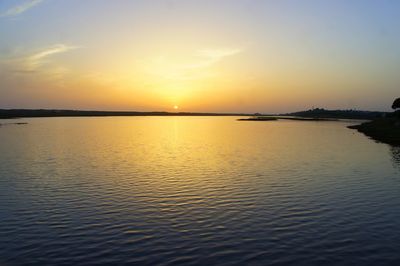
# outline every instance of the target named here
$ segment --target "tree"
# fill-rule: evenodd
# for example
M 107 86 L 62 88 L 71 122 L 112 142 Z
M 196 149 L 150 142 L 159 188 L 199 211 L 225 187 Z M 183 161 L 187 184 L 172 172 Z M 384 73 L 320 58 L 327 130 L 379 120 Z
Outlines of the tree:
M 400 108 L 400 98 L 398 98 L 393 102 L 392 107 L 393 109 L 397 109 Z

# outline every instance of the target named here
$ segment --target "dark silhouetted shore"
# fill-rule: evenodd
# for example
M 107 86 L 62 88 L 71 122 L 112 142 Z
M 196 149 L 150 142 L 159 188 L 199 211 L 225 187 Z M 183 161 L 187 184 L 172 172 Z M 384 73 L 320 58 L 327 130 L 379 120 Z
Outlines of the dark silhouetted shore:
M 304 121 L 338 121 L 338 119 L 332 118 L 313 118 L 295 117 L 276 116 L 262 116 L 258 117 L 253 117 L 242 119 L 238 119 L 238 121 L 268 121 L 285 120 Z
M 360 132 L 365 134 L 373 139 L 378 141 L 396 146 L 400 146 L 400 119 L 395 117 L 389 117 L 387 118 L 382 118 L 360 124 L 360 125 L 349 126 L 349 128 L 358 130 Z
M 322 118 L 345 119 L 352 119 L 369 120 L 379 118 L 384 116 L 388 113 L 384 112 L 374 111 L 351 110 L 328 110 L 321 108 L 315 108 L 309 110 L 290 113 L 282 114 L 280 115 L 289 116 L 301 117 L 318 118 Z

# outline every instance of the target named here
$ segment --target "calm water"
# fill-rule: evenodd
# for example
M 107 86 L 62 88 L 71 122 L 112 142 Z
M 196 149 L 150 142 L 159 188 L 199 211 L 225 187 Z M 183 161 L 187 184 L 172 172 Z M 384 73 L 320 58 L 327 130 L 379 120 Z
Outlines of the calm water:
M 69 265 L 86 264 L 179 265 L 400 265 L 400 150 L 374 141 L 346 127 L 347 122 L 303 122 L 295 121 L 239 122 L 231 117 L 110 117 L 106 118 L 59 118 L 23 119 L 29 125 L 5 125 L 0 128 L 0 265 Z

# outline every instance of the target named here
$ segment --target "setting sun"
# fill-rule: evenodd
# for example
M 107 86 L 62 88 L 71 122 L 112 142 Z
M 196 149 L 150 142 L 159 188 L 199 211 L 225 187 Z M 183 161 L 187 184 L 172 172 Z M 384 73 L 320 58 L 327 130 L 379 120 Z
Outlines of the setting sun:
M 176 110 L 180 108 L 176 105 L 175 104 L 173 108 Z

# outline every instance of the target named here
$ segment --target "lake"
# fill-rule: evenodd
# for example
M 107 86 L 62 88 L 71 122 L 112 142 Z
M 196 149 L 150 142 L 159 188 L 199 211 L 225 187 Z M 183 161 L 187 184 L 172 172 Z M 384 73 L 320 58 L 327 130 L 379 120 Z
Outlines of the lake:
M 238 122 L 236 117 L 98 117 L 94 118 L 38 118 L 0 121 L 1 123 L 28 122 L 26 126 L 7 124 L 0 127 L 0 265 L 92 265 L 96 264 L 165 265 L 400 265 L 400 149 L 376 142 L 346 127 L 357 122 L 312 122 L 292 121 Z

